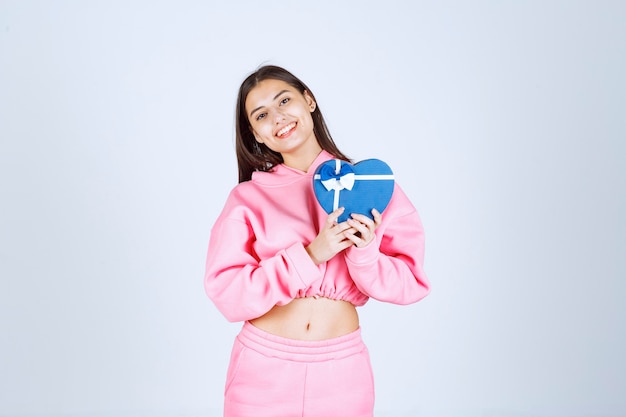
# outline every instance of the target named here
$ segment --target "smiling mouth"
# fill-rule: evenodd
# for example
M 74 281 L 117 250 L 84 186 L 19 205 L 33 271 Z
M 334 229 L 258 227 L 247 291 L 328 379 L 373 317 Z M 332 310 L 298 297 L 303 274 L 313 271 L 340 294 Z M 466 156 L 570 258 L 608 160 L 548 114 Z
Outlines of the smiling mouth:
M 295 129 L 296 125 L 296 122 L 292 122 L 278 131 L 276 134 L 277 137 L 283 137 L 288 135 L 291 131 Z

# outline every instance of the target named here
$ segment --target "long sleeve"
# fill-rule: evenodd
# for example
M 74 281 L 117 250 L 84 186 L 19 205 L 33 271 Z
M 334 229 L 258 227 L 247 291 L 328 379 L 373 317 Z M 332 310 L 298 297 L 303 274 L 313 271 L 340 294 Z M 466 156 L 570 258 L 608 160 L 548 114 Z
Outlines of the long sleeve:
M 346 250 L 345 255 L 346 263 L 355 284 L 360 291 L 370 297 L 382 301 L 397 304 L 409 304 L 418 301 L 427 295 L 430 290 L 429 282 L 423 268 L 424 256 L 424 233 L 421 221 L 417 212 L 400 188 L 396 187 L 392 201 L 383 215 L 383 222 L 376 231 L 376 239 L 364 248 L 352 247 Z
M 297 243 L 277 252 L 274 256 L 261 260 L 254 251 L 255 234 L 250 225 L 243 220 L 221 217 L 214 226 L 210 237 L 204 282 L 206 293 L 226 318 L 231 322 L 255 319 L 268 311 L 275 305 L 283 305 L 295 298 L 298 292 L 309 287 L 311 283 L 322 277 L 321 273 L 312 261 L 301 243 Z

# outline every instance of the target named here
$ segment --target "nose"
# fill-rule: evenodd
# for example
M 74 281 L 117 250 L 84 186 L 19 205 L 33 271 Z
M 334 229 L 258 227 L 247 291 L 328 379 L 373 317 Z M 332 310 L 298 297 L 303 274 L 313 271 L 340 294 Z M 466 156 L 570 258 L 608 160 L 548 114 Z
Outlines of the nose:
M 276 110 L 274 114 L 274 120 L 276 124 L 278 124 L 284 121 L 285 119 L 284 115 L 280 110 Z

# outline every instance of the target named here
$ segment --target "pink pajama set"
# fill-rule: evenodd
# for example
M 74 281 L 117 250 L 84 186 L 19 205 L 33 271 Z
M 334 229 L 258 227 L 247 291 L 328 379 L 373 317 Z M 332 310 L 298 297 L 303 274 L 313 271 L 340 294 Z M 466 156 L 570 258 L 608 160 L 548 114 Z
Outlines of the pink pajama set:
M 369 298 L 401 305 L 417 302 L 429 293 L 429 281 L 423 269 L 424 241 L 423 228 L 417 211 L 396 182 L 392 198 L 383 214 L 381 223 L 376 230 L 376 239 L 364 248 L 350 247 L 325 263 L 316 266 L 304 248 L 317 236 L 328 215 L 317 202 L 312 185 L 312 175 L 318 165 L 334 157 L 323 150 L 306 173 L 283 165 L 278 165 L 269 172 L 255 172 L 251 180 L 239 184 L 232 190 L 220 215 L 211 230 L 204 281 L 206 293 L 230 322 L 243 321 L 244 325 L 234 344 L 226 382 L 224 410 L 224 417 L 371 417 L 373 412 L 374 388 L 368 352 L 360 336 L 360 329 L 348 335 L 321 341 L 304 341 L 288 339 L 267 333 L 247 322 L 263 315 L 276 305 L 282 306 L 297 298 L 316 296 L 347 301 L 358 307 L 363 306 Z

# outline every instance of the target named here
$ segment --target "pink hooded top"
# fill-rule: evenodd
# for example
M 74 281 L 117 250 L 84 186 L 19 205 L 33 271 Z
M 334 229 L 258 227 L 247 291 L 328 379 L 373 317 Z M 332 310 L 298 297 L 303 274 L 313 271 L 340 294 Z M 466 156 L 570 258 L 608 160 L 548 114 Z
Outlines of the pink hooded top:
M 380 301 L 398 304 L 415 303 L 429 293 L 429 281 L 423 269 L 424 247 L 424 232 L 418 213 L 396 182 L 391 200 L 382 215 L 382 221 L 376 230 L 376 239 L 364 248 L 350 247 L 323 264 L 315 265 L 304 248 L 318 235 L 328 215 L 317 202 L 312 185 L 314 172 L 320 164 L 335 157 L 323 150 L 306 173 L 283 165 L 278 165 L 270 172 L 254 172 L 251 180 L 238 184 L 231 192 L 222 211 L 211 230 L 204 282 L 207 294 L 227 319 L 232 322 L 249 320 L 259 317 L 276 305 L 285 305 L 295 298 L 317 296 L 347 301 L 356 306 L 363 306 L 370 297 Z

